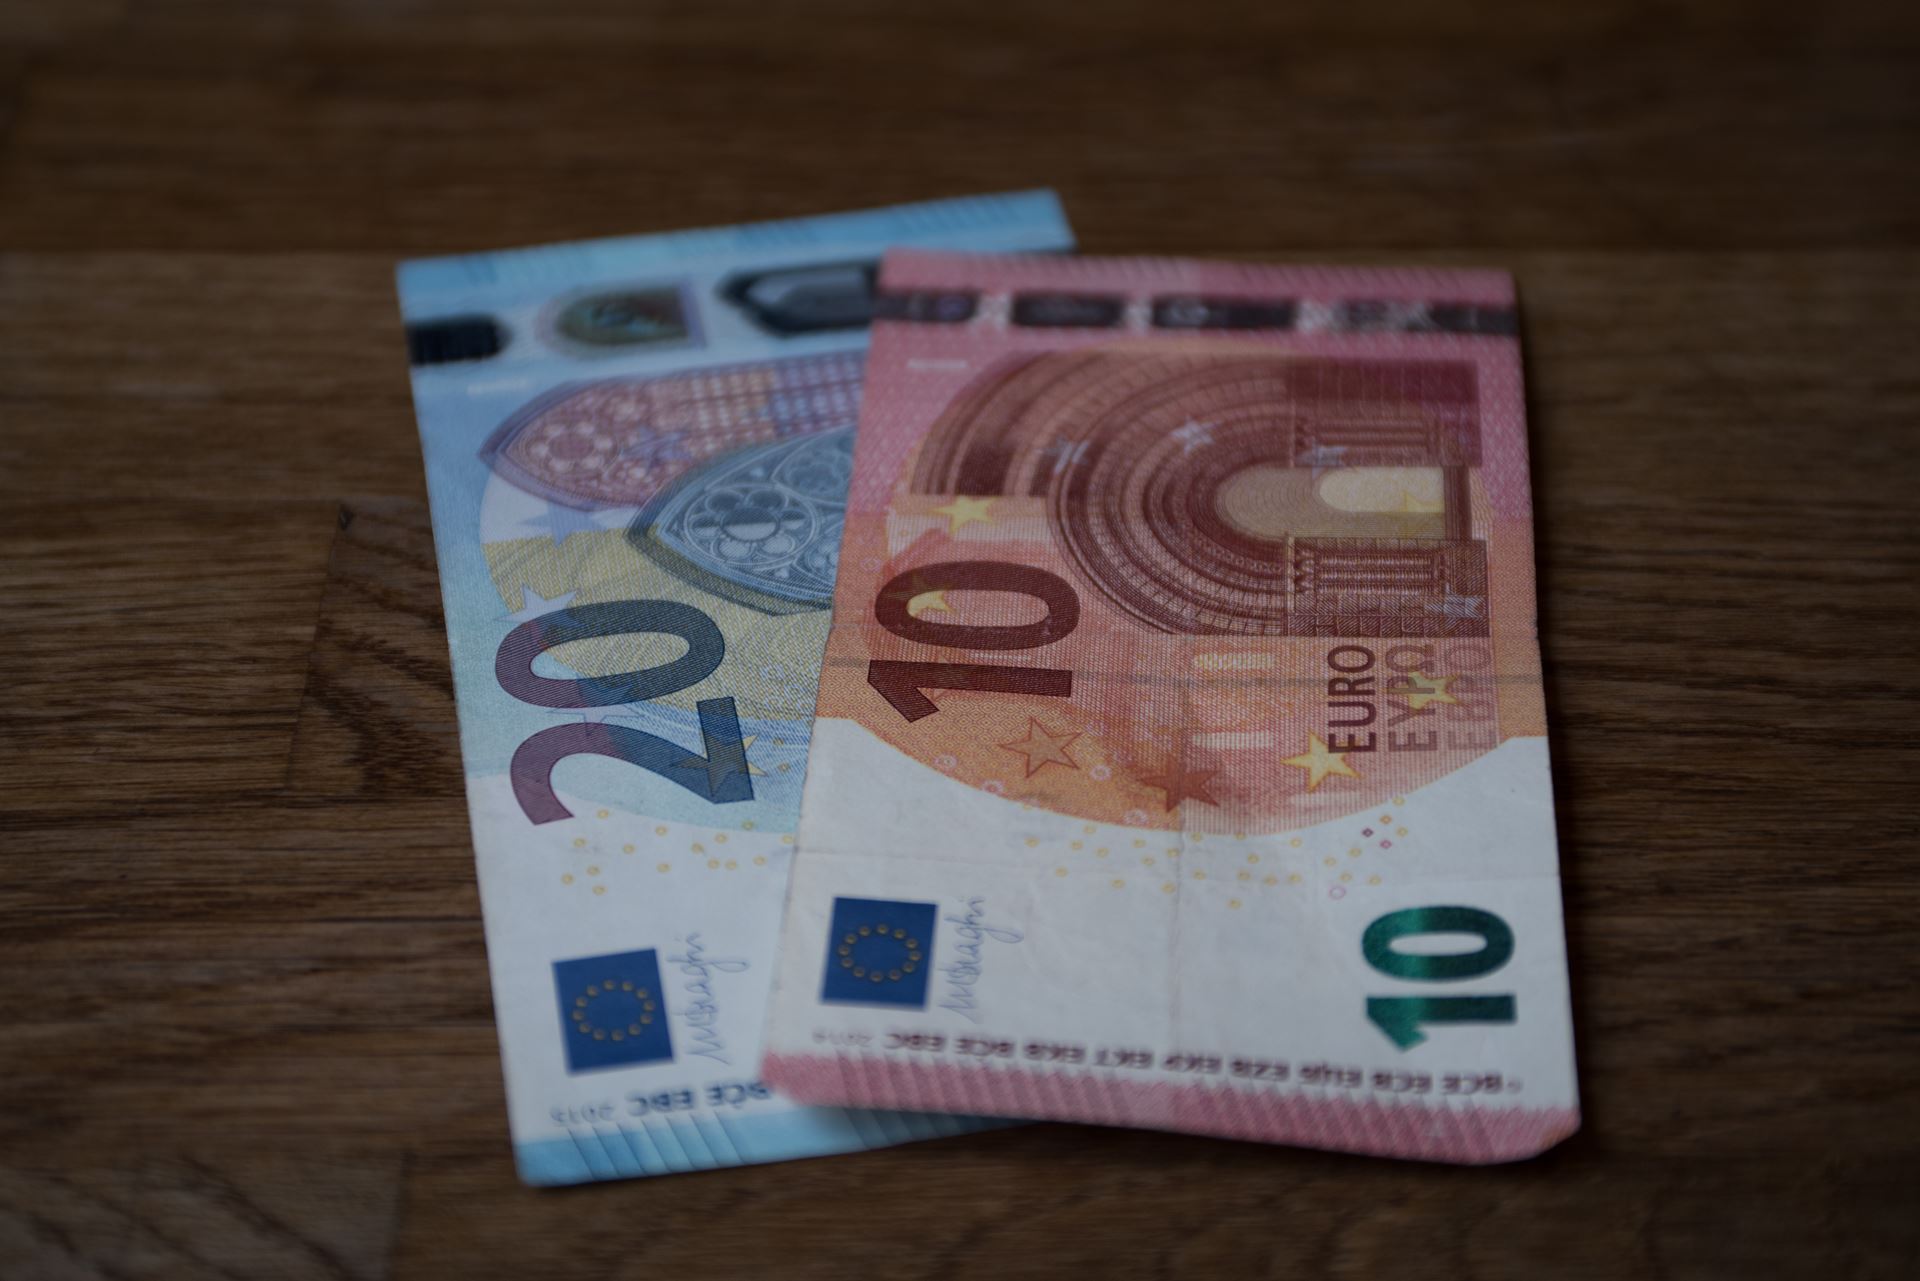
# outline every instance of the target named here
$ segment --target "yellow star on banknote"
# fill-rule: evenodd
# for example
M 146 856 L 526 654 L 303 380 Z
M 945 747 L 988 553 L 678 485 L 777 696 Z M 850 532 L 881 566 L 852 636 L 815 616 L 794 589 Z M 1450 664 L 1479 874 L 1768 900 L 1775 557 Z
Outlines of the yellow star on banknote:
M 747 757 L 747 771 L 750 776 L 765 776 L 765 771 L 753 763 L 750 757 Z M 744 756 L 747 749 L 751 748 L 759 736 L 755 735 L 743 736 L 741 747 Z
M 946 600 L 944 588 L 918 593 L 907 602 L 906 611 L 910 617 L 918 618 L 929 612 L 952 612 L 952 608 Z
M 949 533 L 954 534 L 971 523 L 991 523 L 989 512 L 993 499 L 958 495 L 951 503 L 943 507 L 933 509 L 934 514 L 947 516 L 950 522 Z
M 1416 670 L 1406 674 L 1404 686 L 1394 685 L 1389 692 L 1399 694 L 1405 697 L 1411 710 L 1418 712 L 1423 710 L 1431 703 L 1456 705 L 1461 701 L 1449 692 L 1448 686 L 1453 677 L 1429 677 Z
M 1284 764 L 1308 771 L 1308 791 L 1316 790 L 1324 779 L 1332 775 L 1359 778 L 1359 773 L 1346 763 L 1345 754 L 1331 751 L 1325 741 L 1317 735 L 1309 732 L 1309 750 L 1305 753 L 1283 760 Z

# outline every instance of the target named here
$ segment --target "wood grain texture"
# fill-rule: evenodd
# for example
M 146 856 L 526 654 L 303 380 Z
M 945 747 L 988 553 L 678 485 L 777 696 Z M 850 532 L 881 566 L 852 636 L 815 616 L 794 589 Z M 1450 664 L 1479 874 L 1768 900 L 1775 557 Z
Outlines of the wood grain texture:
M 1920 1272 L 1920 1030 L 1916 670 L 1920 384 L 1920 23 L 1911 6 L 1673 3 L 1315 4 L 740 4 L 19 0 L 0 7 L 0 578 L 11 685 L 0 727 L 0 1275 L 6 1278 L 909 1277 L 1907 1278 Z M 520 1188 L 510 1163 L 436 578 L 390 267 L 408 255 L 715 223 L 1039 184 L 1060 189 L 1087 251 L 1508 265 L 1524 295 L 1546 657 L 1586 1128 L 1541 1161 L 1487 1170 L 1444 1169 L 1147 1133 L 1045 1126 L 833 1159 L 546 1193 Z

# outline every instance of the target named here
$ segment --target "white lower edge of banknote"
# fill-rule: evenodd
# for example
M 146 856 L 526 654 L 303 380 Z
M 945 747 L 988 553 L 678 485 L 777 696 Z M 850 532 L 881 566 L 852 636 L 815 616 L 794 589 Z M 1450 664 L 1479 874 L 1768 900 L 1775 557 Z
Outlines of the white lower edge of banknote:
M 787 1096 L 815 1102 L 958 1111 L 1156 1128 L 1403 1157 L 1484 1164 L 1534 1156 L 1579 1128 L 1559 890 L 1544 855 L 1555 848 L 1545 739 L 1520 737 L 1380 810 L 1273 837 L 1181 836 L 1085 822 L 991 796 L 905 758 L 853 723 L 831 720 L 816 727 L 815 771 L 825 827 L 794 875 L 779 973 L 797 999 L 776 1001 L 763 1074 Z M 1368 959 L 1368 929 L 1406 914 L 1438 906 L 1481 914 L 1438 919 L 1469 950 L 1484 919 L 1529 923 L 1499 968 L 1482 980 L 1440 984 L 1385 975 Z M 925 959 L 925 987 L 892 1004 L 821 1000 L 848 933 L 882 924 L 901 920 Z M 913 850 L 868 850 L 868 832 L 912 828 L 924 841 Z M 1503 1022 L 1444 1022 L 1449 1016 L 1506 1014 L 1526 1010 L 1529 1035 L 1517 1039 Z M 1013 835 L 991 848 L 973 841 L 979 832 Z

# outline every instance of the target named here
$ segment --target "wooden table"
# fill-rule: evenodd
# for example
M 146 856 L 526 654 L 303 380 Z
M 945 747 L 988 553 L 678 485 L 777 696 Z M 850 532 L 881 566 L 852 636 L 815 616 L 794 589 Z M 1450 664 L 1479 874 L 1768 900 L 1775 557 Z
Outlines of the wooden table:
M 25 1278 L 820 1277 L 1913 1277 L 1920 1266 L 1920 1010 L 1915 984 L 1916 415 L 1920 413 L 1920 25 L 1911 6 L 1435 4 L 826 4 L 432 1 L 320 5 L 39 0 L 0 9 L 0 585 L 8 692 L 0 714 L 0 1276 Z M 521 1188 L 511 1171 L 436 579 L 391 269 L 404 256 L 761 218 L 1045 183 L 1060 189 L 1088 252 L 1504 264 L 1521 280 L 1529 357 L 1543 611 L 1586 1128 L 1543 1160 L 1456 1170 L 1138 1132 L 1044 1126 L 859 1156 L 546 1193 Z

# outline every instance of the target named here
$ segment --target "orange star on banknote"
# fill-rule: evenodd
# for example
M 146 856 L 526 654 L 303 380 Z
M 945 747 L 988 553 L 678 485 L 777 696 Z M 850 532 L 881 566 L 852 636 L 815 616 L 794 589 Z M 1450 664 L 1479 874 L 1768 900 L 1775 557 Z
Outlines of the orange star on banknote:
M 1139 781 L 1147 787 L 1163 791 L 1166 797 L 1165 807 L 1170 813 L 1184 801 L 1190 799 L 1209 805 L 1218 806 L 1218 802 L 1209 790 L 1209 783 L 1220 770 L 1211 768 L 1191 768 L 1184 749 L 1171 756 L 1158 774 L 1140 776 Z
M 1021 754 L 1026 758 L 1026 776 L 1030 777 L 1045 765 L 1056 764 L 1078 770 L 1078 764 L 1070 755 L 1067 749 L 1082 735 L 1078 732 L 1054 734 L 1045 729 L 1037 719 L 1029 718 L 1029 732 L 1025 739 L 998 745 L 1004 750 Z

